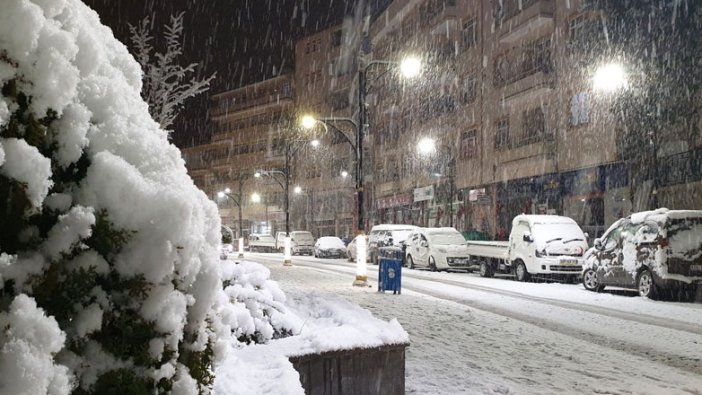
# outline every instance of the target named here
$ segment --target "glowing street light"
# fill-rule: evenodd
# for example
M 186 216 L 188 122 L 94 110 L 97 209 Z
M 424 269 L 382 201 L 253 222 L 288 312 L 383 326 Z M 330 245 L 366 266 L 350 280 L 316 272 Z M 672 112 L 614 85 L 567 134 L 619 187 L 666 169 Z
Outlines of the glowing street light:
M 621 89 L 626 88 L 628 84 L 627 82 L 625 70 L 620 64 L 610 63 L 599 67 L 595 72 L 593 79 L 593 87 L 595 90 L 612 92 Z
M 425 137 L 427 138 L 423 138 L 418 142 L 417 146 L 417 150 L 419 154 L 424 155 L 429 155 L 435 152 L 436 148 L 436 143 L 434 139 L 433 138 Z
M 340 174 L 342 178 L 346 178 L 348 176 L 348 172 L 344 170 L 345 171 L 341 171 L 341 174 Z
M 306 129 L 311 129 L 316 125 L 317 121 L 312 115 L 304 115 L 301 120 L 301 125 Z
M 310 141 L 311 146 L 315 148 L 316 148 L 320 145 L 320 141 L 317 139 L 313 139 L 315 140 Z
M 253 193 L 251 196 L 251 201 L 254 203 L 260 203 L 261 201 L 261 195 L 257 193 Z
M 403 76 L 407 78 L 412 78 L 416 77 L 421 73 L 422 67 L 422 62 L 418 57 L 414 56 L 408 56 L 401 61 L 399 65 L 400 71 Z
M 302 188 L 299 186 L 295 186 L 294 189 L 294 193 L 296 194 L 300 194 L 302 192 Z

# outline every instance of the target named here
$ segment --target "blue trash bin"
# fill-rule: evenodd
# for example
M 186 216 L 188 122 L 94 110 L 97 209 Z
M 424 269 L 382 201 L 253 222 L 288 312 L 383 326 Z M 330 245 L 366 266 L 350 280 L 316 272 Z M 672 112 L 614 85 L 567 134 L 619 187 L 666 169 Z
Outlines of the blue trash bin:
M 382 292 L 392 290 L 394 294 L 400 294 L 401 292 L 402 256 L 402 249 L 397 247 L 379 247 L 378 252 L 379 263 L 378 270 L 378 292 Z

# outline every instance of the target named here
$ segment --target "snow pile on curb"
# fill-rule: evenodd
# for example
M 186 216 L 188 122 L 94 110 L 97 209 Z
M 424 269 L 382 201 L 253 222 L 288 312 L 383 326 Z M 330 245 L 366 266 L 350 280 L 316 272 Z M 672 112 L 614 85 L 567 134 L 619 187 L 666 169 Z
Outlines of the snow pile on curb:
M 265 344 L 255 344 L 234 349 L 218 366 L 215 373 L 214 393 L 218 395 L 241 395 L 254 393 L 263 394 L 295 395 L 304 393 L 299 382 L 299 376 L 288 359 L 290 357 L 361 348 L 372 348 L 393 344 L 409 344 L 409 336 L 396 319 L 387 322 L 377 319 L 367 310 L 339 298 L 330 299 L 327 295 L 308 295 L 284 303 L 288 313 L 283 316 L 287 326 L 294 329 L 293 336 L 275 339 Z M 243 269 L 262 278 L 268 278 L 270 272 L 265 267 L 251 262 L 242 262 Z M 277 289 L 277 283 L 267 280 L 267 288 Z M 265 304 L 272 305 L 285 301 L 269 299 Z

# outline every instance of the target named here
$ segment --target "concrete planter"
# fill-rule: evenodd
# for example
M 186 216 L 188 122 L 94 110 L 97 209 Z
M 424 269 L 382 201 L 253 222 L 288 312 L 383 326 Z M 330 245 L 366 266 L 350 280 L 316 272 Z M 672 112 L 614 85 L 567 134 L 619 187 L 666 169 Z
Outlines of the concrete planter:
M 405 394 L 405 349 L 409 344 L 397 344 L 371 348 L 362 348 L 291 357 L 289 359 L 300 376 L 300 380 L 306 394 L 314 395 L 323 394 L 359 394 L 368 395 L 377 394 L 390 395 L 394 394 L 401 395 Z

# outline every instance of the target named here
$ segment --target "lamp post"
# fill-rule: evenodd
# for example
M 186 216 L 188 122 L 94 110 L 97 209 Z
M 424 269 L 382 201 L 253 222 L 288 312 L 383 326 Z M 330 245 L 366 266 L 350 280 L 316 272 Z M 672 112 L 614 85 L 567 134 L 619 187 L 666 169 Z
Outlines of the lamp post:
M 242 208 L 241 204 L 242 190 L 242 185 L 243 181 L 241 179 L 239 185 L 239 191 L 235 199 L 235 197 L 231 195 L 231 189 L 227 187 L 222 191 L 218 191 L 217 195 L 219 199 L 225 198 L 229 201 L 233 202 L 237 205 L 238 209 L 239 236 L 238 241 L 238 257 L 243 259 L 243 227 Z
M 328 132 L 328 126 L 334 127 L 351 146 L 355 154 L 355 166 L 356 200 L 357 205 L 356 212 L 357 217 L 356 230 L 357 235 L 361 236 L 357 241 L 357 247 L 364 251 L 366 247 L 364 211 L 363 153 L 363 140 L 368 128 L 366 108 L 367 107 L 366 98 L 368 91 L 368 72 L 372 67 L 382 65 L 399 68 L 402 75 L 408 78 L 417 77 L 421 71 L 421 61 L 416 57 L 409 56 L 400 61 L 372 60 L 358 69 L 358 123 L 348 118 L 323 118 L 317 119 L 308 115 L 302 118 L 303 127 L 310 129 L 320 122 Z M 356 277 L 353 286 L 368 286 L 365 255 L 357 254 L 357 264 Z M 337 122 L 346 122 L 351 124 L 356 131 L 355 136 L 355 142 L 345 133 L 333 125 Z
M 422 138 L 417 144 L 417 151 L 421 156 L 430 157 L 434 155 L 438 152 L 447 156 L 447 162 L 445 170 L 440 173 L 434 173 L 434 175 L 441 177 L 445 172 L 448 179 L 449 185 L 449 208 L 448 212 L 449 220 L 449 226 L 453 228 L 453 209 L 455 190 L 455 165 L 454 150 L 452 146 L 445 144 L 441 145 L 440 149 L 437 149 L 436 140 L 428 137 L 426 138 Z
M 289 207 L 290 166 L 290 162 L 295 152 L 299 149 L 300 145 L 294 145 L 294 143 L 302 141 L 296 140 L 292 141 L 286 141 L 285 150 L 285 164 L 283 170 L 274 169 L 272 170 L 259 170 L 254 175 L 257 179 L 265 176 L 269 177 L 276 181 L 283 190 L 284 194 L 285 231 L 285 252 L 284 265 L 288 266 L 292 265 L 290 252 L 290 231 L 289 222 L 290 218 Z M 313 140 L 309 142 L 313 147 L 317 147 L 319 144 L 319 140 Z

